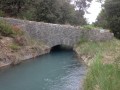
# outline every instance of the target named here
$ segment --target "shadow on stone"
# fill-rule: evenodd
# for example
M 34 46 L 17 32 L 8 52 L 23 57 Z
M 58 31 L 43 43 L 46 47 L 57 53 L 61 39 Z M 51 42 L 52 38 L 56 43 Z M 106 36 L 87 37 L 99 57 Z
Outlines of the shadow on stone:
M 68 46 L 62 45 L 57 45 L 53 47 L 52 47 L 50 51 L 50 52 L 54 52 L 65 51 L 69 51 L 73 50 L 73 48 Z

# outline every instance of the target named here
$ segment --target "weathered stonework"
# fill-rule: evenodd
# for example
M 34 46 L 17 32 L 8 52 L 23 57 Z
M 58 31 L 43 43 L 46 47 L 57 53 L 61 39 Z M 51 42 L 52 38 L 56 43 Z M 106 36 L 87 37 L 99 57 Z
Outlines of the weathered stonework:
M 52 47 L 58 45 L 65 45 L 70 46 L 72 47 L 82 39 L 84 38 L 91 41 L 102 41 L 109 40 L 113 38 L 113 34 L 108 31 L 103 31 L 105 32 L 98 30 L 83 30 L 78 27 L 76 27 L 68 25 L 64 25 L 54 24 L 39 22 L 23 20 L 8 18 L 0 18 L 0 20 L 4 19 L 5 20 L 12 25 L 18 26 L 19 27 L 27 33 L 25 34 L 29 34 L 28 35 L 36 40 L 38 40 L 42 41 L 51 48 Z
M 113 37 L 114 36 L 112 32 L 111 34 L 109 30 L 98 29 L 100 30 L 84 30 L 84 38 L 85 38 L 89 41 L 102 41 L 111 40 Z

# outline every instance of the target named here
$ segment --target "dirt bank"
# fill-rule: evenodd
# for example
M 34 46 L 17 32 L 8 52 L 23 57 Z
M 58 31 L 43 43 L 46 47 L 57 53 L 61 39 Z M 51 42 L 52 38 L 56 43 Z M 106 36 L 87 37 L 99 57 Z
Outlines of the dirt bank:
M 36 43 L 36 41 L 31 41 L 31 43 L 29 39 L 28 41 L 25 37 L 21 36 L 23 37 L 13 37 L 15 38 L 9 37 L 5 37 L 1 36 L 0 41 L 0 67 L 4 67 L 10 65 L 15 65 L 23 61 L 24 60 L 30 59 L 31 58 L 35 58 L 37 56 L 42 55 L 48 53 L 49 53 L 49 47 L 41 43 L 37 44 L 39 43 Z

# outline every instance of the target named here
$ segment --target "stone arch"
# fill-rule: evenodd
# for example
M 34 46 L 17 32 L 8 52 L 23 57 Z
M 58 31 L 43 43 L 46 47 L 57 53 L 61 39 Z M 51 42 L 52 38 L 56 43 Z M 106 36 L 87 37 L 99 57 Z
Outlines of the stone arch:
M 47 23 L 32 21 L 24 20 L 9 18 L 4 18 L 0 17 L 0 20 L 4 20 L 8 22 L 9 24 L 17 26 L 26 33 L 26 35 L 30 36 L 30 37 L 35 39 L 36 40 L 42 41 L 50 47 L 50 48 L 57 45 L 61 45 L 61 44 L 70 46 L 75 47 L 73 46 L 81 40 L 84 39 L 88 41 L 102 41 L 111 40 L 113 37 L 114 36 L 113 33 L 110 33 L 109 30 L 82 30 L 82 28 L 78 27 L 71 26 L 69 25 L 65 25 L 55 24 Z
M 68 50 L 73 50 L 73 47 L 64 45 L 63 44 L 59 44 L 57 45 L 56 45 L 50 48 L 50 53 L 51 51 L 55 51 Z

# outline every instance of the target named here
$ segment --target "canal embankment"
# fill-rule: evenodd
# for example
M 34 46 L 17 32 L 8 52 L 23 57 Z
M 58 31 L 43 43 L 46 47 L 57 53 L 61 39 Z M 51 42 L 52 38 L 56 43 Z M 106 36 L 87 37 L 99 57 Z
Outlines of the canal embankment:
M 94 42 L 88 41 L 79 43 L 76 47 L 75 50 L 79 58 L 82 58 L 79 60 L 83 60 L 83 61 L 88 67 L 87 73 L 85 78 L 83 88 L 84 86 L 84 90 L 119 90 L 120 86 L 120 55 L 120 41 L 116 39 L 112 39 L 112 40 L 104 42 Z
M 42 42 L 35 40 L 31 38 L 27 35 L 21 30 L 20 29 L 20 28 L 16 26 L 12 26 L 8 24 L 4 21 L 0 21 L 0 67 L 6 67 L 4 66 L 14 65 L 19 63 L 23 61 L 24 60 L 30 59 L 31 58 L 35 58 L 37 56 L 42 55 L 48 53 L 49 53 L 49 47 Z

